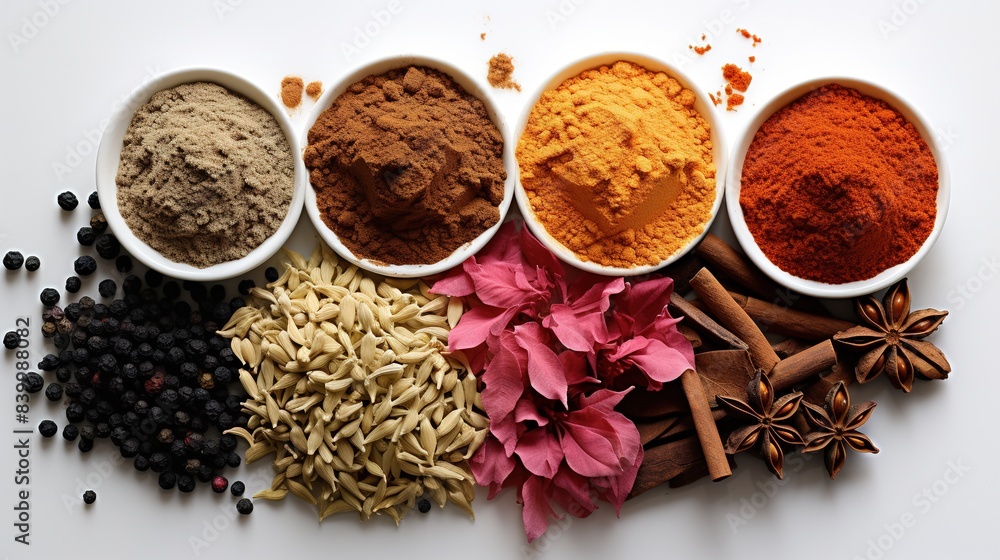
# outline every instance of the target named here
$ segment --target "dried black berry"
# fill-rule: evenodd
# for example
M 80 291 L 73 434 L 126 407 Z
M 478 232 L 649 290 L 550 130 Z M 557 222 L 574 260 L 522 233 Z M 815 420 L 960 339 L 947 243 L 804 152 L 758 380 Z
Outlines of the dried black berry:
M 117 258 L 120 253 L 121 249 L 120 243 L 114 235 L 110 233 L 105 233 L 98 238 L 96 244 L 96 250 L 100 257 L 108 260 Z
M 134 460 L 134 468 L 138 471 L 143 472 L 149 470 L 150 466 L 149 461 L 147 457 L 143 455 L 137 455 Z
M 75 194 L 69 191 L 61 193 L 57 196 L 57 202 L 60 208 L 65 211 L 72 211 L 79 205 L 79 201 Z
M 98 234 L 103 233 L 107 229 L 108 225 L 105 216 L 101 213 L 97 213 L 91 218 L 90 223 L 91 228 Z
M 36 256 L 32 255 L 27 257 L 25 261 L 25 267 L 27 271 L 32 272 L 37 271 L 40 267 L 40 259 Z
M 82 288 L 82 283 L 79 277 L 75 276 L 71 276 L 66 279 L 65 286 L 66 291 L 70 293 L 76 293 Z
M 250 515 L 253 510 L 253 503 L 248 498 L 242 498 L 237 502 L 236 507 L 237 511 L 242 515 Z
M 120 454 L 125 458 L 135 457 L 139 453 L 140 443 L 136 437 L 132 437 L 125 440 L 120 447 Z
M 126 273 L 130 272 L 133 267 L 133 262 L 131 258 L 127 255 L 121 255 L 116 259 L 115 264 L 116 268 L 119 272 Z
M 420 513 L 428 513 L 431 508 L 431 503 L 428 499 L 424 498 L 420 498 L 417 502 L 417 508 Z
M 80 430 L 80 435 L 81 439 L 91 440 L 95 439 L 95 428 L 90 425 L 84 425 Z
M 85 246 L 92 246 L 96 240 L 97 234 L 90 226 L 82 226 L 77 233 L 77 240 L 80 245 Z
M 25 392 L 33 394 L 41 391 L 44 386 L 44 380 L 41 375 L 35 372 L 29 372 L 24 375 L 22 382 Z
M 192 476 L 186 475 L 180 475 L 177 480 L 177 488 L 182 492 L 188 493 L 194 491 L 196 484 L 195 480 Z
M 275 267 L 268 267 L 265 271 L 265 277 L 268 282 L 276 282 L 279 278 L 279 273 Z
M 67 424 L 63 430 L 63 437 L 68 441 L 72 441 L 76 440 L 79 434 L 79 430 L 76 425 L 71 424 Z
M 244 296 L 249 295 L 250 291 L 256 286 L 255 282 L 251 279 L 245 279 L 240 281 L 238 285 L 238 292 Z
M 3 259 L 3 266 L 9 270 L 16 270 L 22 267 L 24 260 L 23 255 L 17 251 L 8 251 Z
M 81 438 L 78 443 L 78 448 L 81 452 L 85 453 L 90 452 L 93 448 L 94 443 L 93 439 L 89 439 Z
M 211 483 L 212 490 L 217 493 L 224 493 L 228 489 L 229 483 L 225 477 L 221 476 L 216 476 L 212 478 Z
M 50 383 L 45 390 L 45 395 L 48 400 L 53 401 L 58 401 L 62 399 L 63 395 L 63 387 L 58 383 Z
M 74 261 L 74 270 L 78 276 L 88 276 L 94 273 L 97 268 L 97 263 L 95 259 L 88 255 L 82 255 Z
M 66 409 L 66 413 L 67 421 L 73 423 L 82 422 L 85 417 L 85 412 L 83 406 L 78 403 L 71 403 Z
M 53 306 L 57 304 L 60 298 L 60 293 L 56 290 L 52 288 L 44 288 L 40 294 L 40 299 L 42 304 L 46 306 Z
M 58 428 L 55 422 L 51 420 L 43 420 L 38 426 L 39 433 L 44 437 L 49 438 L 54 436 L 58 432 Z
M 230 491 L 233 496 L 242 496 L 245 491 L 245 484 L 241 481 L 236 481 L 231 484 Z
M 88 490 L 83 493 L 83 500 L 85 504 L 92 504 L 96 501 L 97 495 L 93 490 Z
M 91 208 L 96 210 L 101 208 L 99 197 L 97 191 L 93 191 L 88 197 L 88 204 Z
M 102 297 L 107 298 L 112 298 L 117 291 L 117 285 L 114 280 L 110 279 L 105 279 L 100 282 L 99 287 L 99 292 Z
M 10 349 L 15 349 L 20 345 L 21 339 L 20 335 L 14 331 L 8 331 L 4 336 L 3 340 L 3 344 L 5 348 Z

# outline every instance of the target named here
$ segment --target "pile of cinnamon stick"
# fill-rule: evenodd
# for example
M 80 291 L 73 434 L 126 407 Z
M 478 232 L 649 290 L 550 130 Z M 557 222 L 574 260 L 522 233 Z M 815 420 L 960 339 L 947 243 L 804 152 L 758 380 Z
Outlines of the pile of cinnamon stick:
M 855 378 L 850 368 L 840 368 L 831 338 L 837 333 L 851 328 L 857 323 L 832 317 L 819 300 L 793 293 L 770 280 L 749 261 L 720 238 L 710 233 L 693 253 L 662 272 L 675 280 L 670 306 L 671 315 L 682 318 L 679 327 L 696 349 L 696 370 L 690 370 L 659 392 L 632 392 L 618 409 L 635 422 L 645 449 L 644 459 L 631 494 L 632 498 L 664 482 L 674 488 L 707 476 L 716 481 L 729 477 L 735 464 L 725 452 L 722 436 L 732 428 L 723 410 L 716 406 L 715 397 L 719 395 L 745 400 L 748 386 L 758 369 L 766 374 L 777 394 L 795 388 L 804 392 L 805 399 L 820 405 L 830 388 L 839 381 L 849 383 Z M 786 337 L 772 344 L 764 333 Z

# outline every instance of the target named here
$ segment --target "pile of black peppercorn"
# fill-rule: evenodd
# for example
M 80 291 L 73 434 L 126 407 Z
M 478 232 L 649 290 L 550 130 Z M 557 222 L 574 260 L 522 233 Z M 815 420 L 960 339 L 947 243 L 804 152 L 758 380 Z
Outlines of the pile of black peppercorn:
M 53 341 L 59 352 L 45 356 L 37 366 L 44 371 L 54 372 L 58 382 L 50 384 L 45 396 L 55 400 L 67 398 L 65 438 L 72 441 L 79 436 L 78 449 L 89 452 L 97 439 L 109 439 L 125 458 L 132 459 L 137 470 L 159 472 L 158 483 L 163 488 L 191 492 L 198 482 L 211 483 L 227 468 L 240 465 L 236 438 L 221 432 L 234 426 L 247 427 L 248 416 L 240 410 L 246 397 L 237 381 L 238 362 L 227 339 L 214 334 L 244 302 L 240 297 L 227 301 L 224 286 L 172 281 L 153 271 L 145 273 L 146 284 L 135 274 L 124 277 L 120 297 L 104 305 L 87 295 L 61 309 L 48 292 L 44 297 L 43 331 Z

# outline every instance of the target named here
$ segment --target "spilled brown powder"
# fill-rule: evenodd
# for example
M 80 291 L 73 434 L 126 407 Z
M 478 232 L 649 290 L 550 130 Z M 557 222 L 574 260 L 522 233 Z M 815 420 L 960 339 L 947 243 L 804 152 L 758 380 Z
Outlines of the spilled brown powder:
M 302 78 L 295 76 L 286 76 L 282 81 L 280 95 L 283 103 L 287 108 L 292 109 L 297 108 L 301 102 L 304 86 Z
M 446 74 L 431 68 L 411 66 L 368 77 L 350 86 L 318 119 L 310 130 L 304 159 L 324 222 L 356 256 L 388 264 L 428 264 L 438 262 L 497 223 L 501 217 L 498 208 L 504 197 L 503 139 L 482 101 L 465 91 Z
M 489 84 L 495 88 L 521 90 L 521 86 L 511 78 L 514 68 L 513 60 L 507 53 L 499 53 L 491 58 L 489 62 L 488 78 Z
M 305 91 L 308 96 L 315 101 L 321 96 L 323 91 L 322 86 L 322 82 L 317 81 L 313 81 L 306 86 Z

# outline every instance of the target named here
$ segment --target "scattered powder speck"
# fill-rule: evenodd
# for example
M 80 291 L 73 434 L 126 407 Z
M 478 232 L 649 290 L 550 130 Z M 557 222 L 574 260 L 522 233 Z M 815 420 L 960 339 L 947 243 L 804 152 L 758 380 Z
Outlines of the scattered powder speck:
M 493 88 L 514 89 L 521 92 L 521 86 L 511 78 L 514 68 L 513 60 L 507 53 L 499 53 L 491 58 L 489 62 L 488 81 Z
M 486 37 L 486 33 L 484 32 L 480 34 L 480 39 L 484 41 L 485 41 Z
M 728 83 L 738 91 L 745 92 L 751 83 L 752 75 L 748 72 L 744 71 L 737 65 L 729 63 L 723 66 L 722 69 L 723 76 Z
M 735 93 L 727 97 L 727 111 L 734 111 L 736 107 L 743 104 L 745 99 L 744 96 L 738 93 Z
M 755 56 L 749 56 L 748 60 L 749 60 L 750 63 L 754 63 L 756 58 Z
M 762 39 L 756 35 L 751 33 L 747 30 L 743 28 L 738 28 L 737 31 L 739 33 L 745 38 L 753 40 L 753 46 L 755 47 L 758 43 L 762 42 Z
M 322 95 L 323 91 L 322 86 L 322 82 L 318 81 L 313 81 L 308 84 L 305 89 L 306 94 L 315 101 Z

